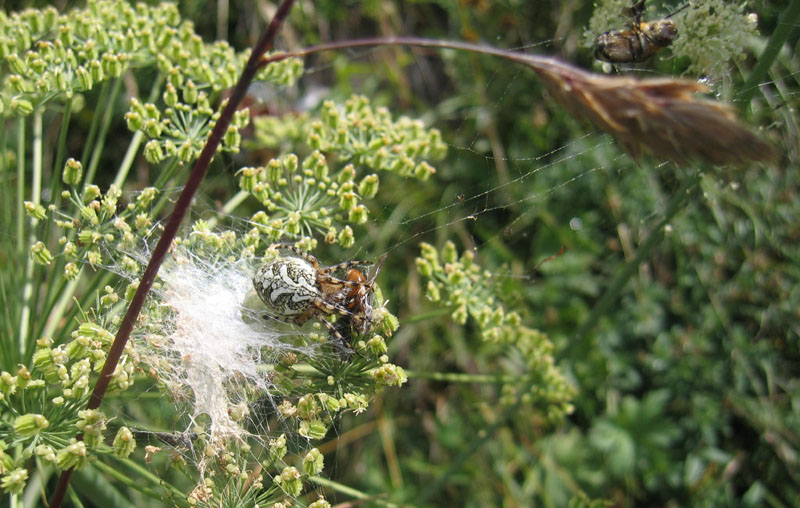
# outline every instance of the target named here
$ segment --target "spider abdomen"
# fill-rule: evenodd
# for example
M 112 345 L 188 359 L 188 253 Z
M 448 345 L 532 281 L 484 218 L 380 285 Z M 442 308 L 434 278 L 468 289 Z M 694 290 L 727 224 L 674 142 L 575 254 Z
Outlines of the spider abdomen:
M 253 283 L 258 295 L 267 306 L 271 314 L 279 318 L 289 318 L 302 315 L 308 311 L 315 300 L 320 297 L 321 293 L 316 284 L 316 271 L 311 264 L 300 258 L 289 257 L 276 260 L 261 267 L 254 276 Z

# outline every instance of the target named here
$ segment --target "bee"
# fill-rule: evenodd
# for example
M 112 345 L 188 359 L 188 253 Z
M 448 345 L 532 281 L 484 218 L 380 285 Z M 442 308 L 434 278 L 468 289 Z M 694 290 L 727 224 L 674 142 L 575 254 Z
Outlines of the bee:
M 645 0 L 641 0 L 630 8 L 626 10 L 626 14 L 632 17 L 632 23 L 629 29 L 607 31 L 596 38 L 594 46 L 594 57 L 599 60 L 617 64 L 626 63 L 643 62 L 660 50 L 670 45 L 678 34 L 676 25 L 669 17 L 678 12 L 676 11 L 666 18 L 648 22 L 642 22 Z

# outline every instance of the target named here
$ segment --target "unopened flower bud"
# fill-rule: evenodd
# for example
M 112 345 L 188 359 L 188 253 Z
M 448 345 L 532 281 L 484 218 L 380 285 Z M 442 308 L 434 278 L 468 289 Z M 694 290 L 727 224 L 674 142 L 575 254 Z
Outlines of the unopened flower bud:
M 33 218 L 39 220 L 43 220 L 46 216 L 46 209 L 40 204 L 35 204 L 29 201 L 25 201 L 24 206 L 28 215 Z
M 122 426 L 117 432 L 113 441 L 112 449 L 115 456 L 121 458 L 127 458 L 136 449 L 136 441 L 131 431 L 128 427 Z
M 293 465 L 288 467 L 284 468 L 280 475 L 276 476 L 273 480 L 275 484 L 279 485 L 285 494 L 291 497 L 296 497 L 300 495 L 302 491 L 302 485 L 301 474 Z
M 71 443 L 59 451 L 56 457 L 56 464 L 59 469 L 64 470 L 72 468 L 78 468 L 84 465 L 87 461 L 88 453 L 86 443 L 79 441 L 73 439 Z
M 367 221 L 368 215 L 368 209 L 363 205 L 358 205 L 350 209 L 349 218 L 350 221 L 356 224 L 361 224 Z
M 78 161 L 70 157 L 66 162 L 62 174 L 62 178 L 63 182 L 69 185 L 79 185 L 82 178 L 82 164 Z
M 233 125 L 229 125 L 223 139 L 223 144 L 229 149 L 235 152 L 238 151 L 238 148 L 241 142 L 241 135 L 238 128 Z
M 303 472 L 309 475 L 317 475 L 324 469 L 324 457 L 320 451 L 316 448 L 312 448 L 306 455 L 303 460 L 302 469 L 303 467 Z
M 349 226 L 345 226 L 340 232 L 338 236 L 338 241 L 341 246 L 345 248 L 352 247 L 355 241 L 353 231 Z
M 300 435 L 309 439 L 315 440 L 324 438 L 328 431 L 328 427 L 320 419 L 315 419 L 310 421 L 303 420 L 300 424 L 298 432 Z
M 361 196 L 366 199 L 370 199 L 374 198 L 377 193 L 379 185 L 379 179 L 377 174 L 371 174 L 364 177 L 360 183 L 358 189 Z
M 21 494 L 23 491 L 26 485 L 28 477 L 28 473 L 26 469 L 22 468 L 17 468 L 5 474 L 0 481 L 0 487 L 6 492 L 10 494 Z
M 16 418 L 14 422 L 14 431 L 18 434 L 25 437 L 29 437 L 37 434 L 49 426 L 48 420 L 42 414 L 27 413 Z
M 32 258 L 38 263 L 42 265 L 48 265 L 52 262 L 53 258 L 52 254 L 50 252 L 40 240 L 31 246 L 30 253 Z

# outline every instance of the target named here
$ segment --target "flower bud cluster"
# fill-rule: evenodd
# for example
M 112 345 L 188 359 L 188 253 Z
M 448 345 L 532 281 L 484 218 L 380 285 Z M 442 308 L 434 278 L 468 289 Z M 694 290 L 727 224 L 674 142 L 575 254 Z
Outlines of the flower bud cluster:
M 151 213 L 152 205 L 157 193 L 156 188 L 145 188 L 123 206 L 121 190 L 113 184 L 103 193 L 97 185 L 85 185 L 82 192 L 78 192 L 80 179 L 80 162 L 70 158 L 65 164 L 62 173 L 64 182 L 72 188 L 64 191 L 61 196 L 67 200 L 63 209 L 53 209 L 55 225 L 65 233 L 58 241 L 64 261 L 64 274 L 69 281 L 80 275 L 82 265 L 87 263 L 93 267 L 119 262 L 126 273 L 135 274 L 140 270 L 136 262 L 122 253 L 135 250 L 142 238 L 147 238 L 152 232 L 153 219 Z M 54 258 L 42 243 L 32 245 L 31 254 L 38 263 L 47 264 Z M 116 303 L 120 297 L 112 290 L 104 289 L 102 305 L 108 307 Z
M 0 25 L 0 58 L 8 68 L 0 90 L 0 115 L 28 115 L 38 106 L 59 96 L 72 97 L 74 93 L 88 91 L 106 80 L 119 77 L 131 66 L 157 65 L 173 88 L 165 93 L 164 102 L 179 113 L 188 110 L 208 121 L 209 117 L 202 105 L 208 99 L 203 97 L 233 86 L 247 58 L 247 53 L 237 53 L 225 42 L 206 44 L 195 32 L 192 22 L 181 20 L 176 5 L 167 3 L 150 6 L 142 2 L 133 6 L 121 0 L 97 0 L 88 3 L 87 7 L 60 14 L 53 7 L 40 10 L 31 9 L 3 16 Z M 274 85 L 290 85 L 303 73 L 302 62 L 296 58 L 270 64 L 259 72 L 258 78 Z M 176 91 L 181 92 L 188 106 L 175 103 Z M 227 141 L 229 147 L 238 144 L 232 135 Z M 184 157 L 189 151 L 188 146 L 183 152 Z M 195 118 L 195 125 L 202 120 Z
M 372 108 L 368 97 L 355 95 L 340 106 L 331 101 L 326 101 L 318 118 L 310 118 L 306 115 L 276 118 L 267 116 L 259 117 L 254 120 L 256 138 L 258 146 L 275 147 L 287 140 L 300 140 L 302 131 L 306 133 L 304 141 L 313 148 L 323 152 L 336 154 L 343 163 L 351 163 L 359 172 L 369 169 L 373 171 L 384 170 L 424 180 L 436 172 L 430 162 L 441 160 L 446 155 L 447 147 L 437 129 L 426 129 L 422 121 L 404 117 L 393 120 L 387 108 Z M 370 200 L 378 190 L 378 177 L 370 175 L 360 182 L 358 191 L 362 197 Z
M 556 366 L 552 355 L 553 345 L 543 333 L 523 326 L 519 313 L 506 311 L 499 297 L 499 288 L 491 283 L 492 274 L 478 265 L 471 250 L 459 254 L 454 244 L 448 240 L 439 252 L 428 243 L 421 243 L 421 256 L 415 260 L 419 274 L 428 279 L 426 294 L 428 299 L 452 309 L 451 317 L 455 322 L 464 325 L 469 317 L 473 319 L 480 331 L 482 337 L 487 343 L 504 345 L 506 351 L 512 349 L 524 359 L 524 370 L 513 372 L 513 380 L 502 387 L 501 402 L 506 405 L 524 403 L 533 405 L 542 412 L 549 422 L 557 422 L 572 410 L 570 402 L 576 393 Z M 522 388 L 528 388 L 527 392 L 521 394 Z
M 672 42 L 671 51 L 677 58 L 686 57 L 692 62 L 685 73 L 691 75 L 705 75 L 717 82 L 721 81 L 731 68 L 731 62 L 740 62 L 746 58 L 746 49 L 752 45 L 752 41 L 758 33 L 756 15 L 746 12 L 747 2 L 726 2 L 722 0 L 708 0 L 703 2 L 690 3 L 688 7 L 674 16 L 679 32 L 691 36 L 679 36 Z
M 311 122 L 308 134 L 309 146 L 328 152 L 336 152 L 345 161 L 374 170 L 392 171 L 404 176 L 412 176 L 424 181 L 436 171 L 427 161 L 441 160 L 446 154 L 447 148 L 438 129 L 426 129 L 422 121 L 403 116 L 394 121 L 387 107 L 372 108 L 368 97 L 358 95 L 349 98 L 341 108 L 331 101 L 327 101 L 322 105 L 321 119 Z
M 70 342 L 56 346 L 51 338 L 43 337 L 37 341 L 37 348 L 33 354 L 31 369 L 21 365 L 14 372 L 0 371 L 0 403 L 9 410 L 9 414 L 17 414 L 8 429 L 7 437 L 17 444 L 13 454 L 0 442 L 0 487 L 11 494 L 23 488 L 27 478 L 19 474 L 20 468 L 24 471 L 25 462 L 34 455 L 40 460 L 60 470 L 85 465 L 90 459 L 90 452 L 97 450 L 107 452 L 110 448 L 105 442 L 105 433 L 108 420 L 99 410 L 84 410 L 92 387 L 105 362 L 107 353 L 114 335 L 105 327 L 95 322 L 85 321 L 74 331 Z M 116 391 L 123 390 L 131 386 L 137 360 L 134 353 L 133 345 L 129 343 L 119 364 L 112 375 L 110 389 Z M 125 457 L 135 449 L 136 444 L 131 431 L 123 427 L 118 431 L 111 450 L 120 457 Z M 83 441 L 72 440 L 65 443 L 64 436 L 83 434 Z
M 331 244 L 337 243 L 347 248 L 354 244 L 355 239 L 351 225 L 364 224 L 368 218 L 368 208 L 360 202 L 366 194 L 374 197 L 378 185 L 377 176 L 372 174 L 356 182 L 356 169 L 349 163 L 337 173 L 332 175 L 325 157 L 321 152 L 315 151 L 301 161 L 294 153 L 269 161 L 265 166 L 241 168 L 238 172 L 240 187 L 258 199 L 265 209 L 252 217 L 256 234 L 263 235 L 268 244 L 277 241 L 284 237 L 296 238 L 312 249 L 316 243 L 315 236 L 322 236 L 325 242 Z

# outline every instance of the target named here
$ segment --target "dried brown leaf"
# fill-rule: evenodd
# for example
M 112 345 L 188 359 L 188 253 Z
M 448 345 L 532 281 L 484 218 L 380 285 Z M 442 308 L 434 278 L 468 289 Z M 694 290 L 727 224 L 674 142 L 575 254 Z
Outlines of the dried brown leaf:
M 738 120 L 730 106 L 699 96 L 708 89 L 700 83 L 675 78 L 639 79 L 623 76 L 608 76 L 590 73 L 554 59 L 539 58 L 528 63 L 538 73 L 557 102 L 576 117 L 614 136 L 634 158 L 640 158 L 644 152 L 685 165 L 693 161 L 704 161 L 712 164 L 743 166 L 755 161 L 775 162 L 778 156 L 774 146 L 758 137 Z

